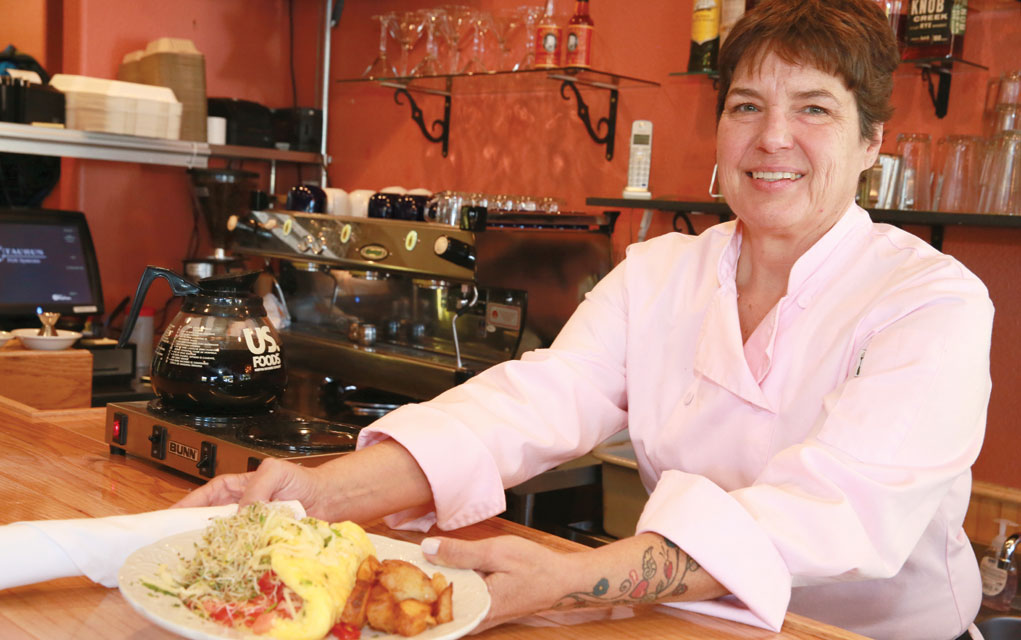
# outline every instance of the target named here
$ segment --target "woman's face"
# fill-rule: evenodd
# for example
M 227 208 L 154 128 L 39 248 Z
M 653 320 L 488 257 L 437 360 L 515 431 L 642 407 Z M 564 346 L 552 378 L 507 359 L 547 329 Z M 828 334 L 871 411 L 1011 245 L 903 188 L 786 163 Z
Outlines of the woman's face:
M 873 141 L 863 141 L 860 135 L 859 118 L 854 97 L 840 78 L 809 66 L 791 65 L 769 52 L 758 69 L 743 60 L 736 69 L 719 123 L 717 135 L 717 157 L 720 185 L 728 203 L 749 231 L 777 234 L 799 238 L 818 238 L 830 228 L 853 201 L 860 173 L 875 163 L 881 140 L 881 129 Z

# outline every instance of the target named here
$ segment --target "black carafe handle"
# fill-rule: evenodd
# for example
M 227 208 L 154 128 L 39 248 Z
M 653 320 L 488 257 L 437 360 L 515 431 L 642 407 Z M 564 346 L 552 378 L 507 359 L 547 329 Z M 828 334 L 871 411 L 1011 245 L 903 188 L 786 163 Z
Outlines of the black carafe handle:
M 166 279 L 170 286 L 174 296 L 193 295 L 199 293 L 200 289 L 198 285 L 167 269 L 154 266 L 147 266 L 142 276 L 134 296 L 132 306 L 126 317 L 118 343 L 118 348 L 124 347 L 129 339 L 145 297 L 152 282 L 158 277 Z

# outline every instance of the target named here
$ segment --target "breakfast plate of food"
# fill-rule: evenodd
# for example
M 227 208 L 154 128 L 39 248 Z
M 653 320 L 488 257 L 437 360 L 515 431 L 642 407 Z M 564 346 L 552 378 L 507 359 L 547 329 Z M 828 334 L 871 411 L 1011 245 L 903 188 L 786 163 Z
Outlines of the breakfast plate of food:
M 289 511 L 260 503 L 241 509 L 237 515 L 216 519 L 205 529 L 174 535 L 138 550 L 128 557 L 118 575 L 119 590 L 134 609 L 160 627 L 194 640 L 246 639 L 313 640 L 394 639 L 412 637 L 422 640 L 454 640 L 472 631 L 489 611 L 490 597 L 486 584 L 475 571 L 439 567 L 426 561 L 418 545 L 366 533 L 354 522 L 329 523 L 311 518 L 295 519 Z

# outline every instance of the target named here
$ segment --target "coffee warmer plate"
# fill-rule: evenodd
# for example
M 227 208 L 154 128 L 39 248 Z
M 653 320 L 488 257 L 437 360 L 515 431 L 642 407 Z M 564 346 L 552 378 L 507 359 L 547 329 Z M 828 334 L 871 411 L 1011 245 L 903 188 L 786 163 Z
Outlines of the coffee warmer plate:
M 133 455 L 201 479 L 208 479 L 220 474 L 253 471 L 267 456 L 298 461 L 307 466 L 315 466 L 354 450 L 358 432 L 364 424 L 353 424 L 306 417 L 282 408 L 275 408 L 263 414 L 246 416 L 198 416 L 166 408 L 158 400 L 111 403 L 107 405 L 105 437 L 112 453 Z

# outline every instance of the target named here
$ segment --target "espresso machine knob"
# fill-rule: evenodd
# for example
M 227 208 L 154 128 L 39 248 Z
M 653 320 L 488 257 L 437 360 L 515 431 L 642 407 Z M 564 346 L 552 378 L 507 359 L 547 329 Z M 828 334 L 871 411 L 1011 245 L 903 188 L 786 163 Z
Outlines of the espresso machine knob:
M 297 249 L 303 252 L 308 252 L 310 251 L 316 254 L 321 254 L 324 248 L 321 242 L 315 236 L 308 234 L 303 239 L 298 242 Z
M 227 220 L 226 227 L 228 231 L 233 232 L 237 231 L 256 235 L 265 238 L 272 238 L 271 230 L 276 227 L 276 220 L 272 219 L 268 220 L 264 223 L 260 223 L 253 216 L 243 217 L 236 215 L 231 215 Z
M 475 256 L 474 247 L 462 241 L 446 236 L 439 236 L 434 243 L 434 252 L 437 256 L 446 260 L 452 263 L 469 269 L 473 269 L 475 264 Z

